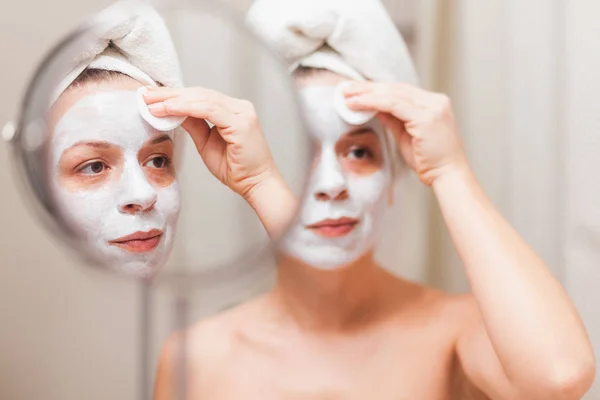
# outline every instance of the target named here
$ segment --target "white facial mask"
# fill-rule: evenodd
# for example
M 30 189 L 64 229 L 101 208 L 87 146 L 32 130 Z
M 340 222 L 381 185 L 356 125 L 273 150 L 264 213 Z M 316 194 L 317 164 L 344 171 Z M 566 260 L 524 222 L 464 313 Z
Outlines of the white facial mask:
M 102 262 L 130 275 L 147 278 L 155 275 L 165 262 L 172 247 L 180 205 L 179 187 L 176 180 L 166 187 L 154 186 L 148 179 L 138 158 L 138 151 L 151 139 L 166 134 L 149 126 L 139 115 L 135 91 L 115 91 L 91 94 L 76 102 L 58 122 L 54 131 L 51 144 L 52 179 L 55 198 L 61 211 L 71 225 L 76 227 L 85 240 L 90 252 Z M 78 142 L 106 142 L 120 147 L 123 153 L 123 170 L 117 179 L 109 181 L 98 187 L 75 190 L 62 187 L 58 181 L 58 163 L 63 152 Z M 136 253 L 109 244 L 109 242 L 138 232 L 148 232 L 155 229 L 163 231 L 159 244 L 151 251 Z M 126 212 L 123 207 L 130 204 L 137 207 L 140 212 Z M 173 139 L 173 132 L 167 132 L 169 136 Z
M 283 240 L 283 251 L 288 254 L 316 268 L 323 269 L 334 269 L 349 265 L 374 247 L 378 239 L 387 204 L 388 189 L 391 182 L 391 168 L 389 158 L 384 150 L 384 167 L 370 175 L 362 176 L 345 172 L 337 156 L 335 146 L 341 137 L 359 126 L 349 124 L 342 119 L 334 104 L 338 88 L 331 86 L 316 86 L 300 90 L 300 99 L 307 118 L 307 127 L 313 139 L 317 142 L 320 149 L 320 157 L 319 162 L 312 174 L 305 199 L 302 205 L 299 220 Z M 321 237 L 306 227 L 326 219 L 338 219 L 343 217 L 356 218 L 359 222 L 352 231 L 342 237 L 330 238 Z M 379 136 L 381 146 L 384 146 L 383 130 L 378 120 L 372 120 L 360 126 L 369 127 Z M 345 190 L 349 196 L 341 200 L 334 197 Z M 319 193 L 327 194 L 327 200 L 323 200 Z

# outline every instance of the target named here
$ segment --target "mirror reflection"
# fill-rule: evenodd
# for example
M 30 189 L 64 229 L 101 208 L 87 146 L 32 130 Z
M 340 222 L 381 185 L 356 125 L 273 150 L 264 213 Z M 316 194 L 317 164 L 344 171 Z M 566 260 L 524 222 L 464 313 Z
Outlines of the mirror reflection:
M 91 66 L 86 68 L 60 96 L 52 107 L 49 126 L 51 134 L 49 145 L 53 194 L 62 214 L 84 239 L 87 248 L 106 263 L 126 273 L 147 277 L 153 276 L 165 262 L 172 248 L 180 206 L 180 192 L 175 170 L 175 130 L 160 131 L 150 125 L 140 116 L 136 92 L 143 84 L 124 73 L 113 70 L 95 69 Z
M 268 253 L 269 240 L 276 240 L 284 231 L 288 222 L 278 219 L 275 223 L 263 214 L 280 195 L 291 198 L 302 191 L 309 149 L 291 87 L 292 83 L 277 59 L 227 10 L 208 3 L 195 12 L 174 8 L 158 10 L 140 1 L 120 1 L 102 11 L 53 52 L 39 71 L 28 95 L 16 147 L 30 185 L 50 216 L 53 229 L 89 262 L 131 277 L 150 280 L 168 267 L 168 275 L 185 275 L 206 285 L 224 284 L 226 277 L 258 274 L 252 260 Z M 221 30 L 220 38 L 199 43 L 192 38 Z M 296 207 L 295 201 L 277 211 L 292 218 Z M 287 192 L 272 194 L 272 187 L 284 185 Z M 237 56 L 239 68 L 223 69 Z M 214 51 L 227 45 L 236 55 Z
M 176 52 L 165 23 L 156 11 L 143 3 L 133 11 L 131 3 L 122 3 L 105 10 L 96 17 L 93 39 L 80 49 L 76 66 L 56 85 L 47 119 L 47 126 L 50 137 L 47 141 L 47 154 L 51 196 L 65 222 L 77 235 L 85 252 L 99 263 L 134 277 L 151 278 L 162 268 L 172 250 L 181 203 L 181 195 L 176 172 L 175 140 L 184 133 L 179 127 L 184 118 L 159 119 L 148 112 L 142 96 L 150 87 L 182 87 L 182 79 Z

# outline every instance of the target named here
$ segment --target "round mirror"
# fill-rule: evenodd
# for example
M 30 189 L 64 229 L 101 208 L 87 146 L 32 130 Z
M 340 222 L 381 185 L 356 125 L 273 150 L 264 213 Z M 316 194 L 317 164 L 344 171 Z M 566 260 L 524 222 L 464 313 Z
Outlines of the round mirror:
M 238 274 L 268 247 L 270 240 L 246 193 L 256 182 L 244 186 L 235 180 L 246 176 L 235 170 L 235 156 L 247 159 L 264 156 L 255 142 L 265 139 L 279 174 L 296 195 L 301 196 L 310 158 L 309 148 L 287 70 L 245 27 L 241 17 L 219 4 L 175 2 L 164 8 L 154 8 L 144 3 L 126 0 L 108 8 L 52 49 L 37 71 L 24 99 L 13 143 L 19 169 L 41 215 L 53 233 L 77 252 L 87 263 L 145 280 L 160 275 L 199 275 L 210 283 L 212 274 Z M 183 102 L 187 113 L 175 115 L 166 100 Z M 255 130 L 242 144 L 236 142 L 238 136 L 249 135 L 245 130 Z

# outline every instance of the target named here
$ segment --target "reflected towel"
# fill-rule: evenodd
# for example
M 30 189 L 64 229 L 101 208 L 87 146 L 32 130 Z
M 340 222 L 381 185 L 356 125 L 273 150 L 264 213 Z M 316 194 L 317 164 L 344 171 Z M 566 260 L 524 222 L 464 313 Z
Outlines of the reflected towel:
M 171 87 L 182 87 L 182 81 L 181 72 L 175 48 L 165 23 L 158 13 L 151 6 L 144 2 L 136 0 L 120 1 L 100 12 L 91 22 L 93 34 L 98 39 L 73 59 L 73 69 L 66 75 L 57 88 L 52 99 L 52 103 L 69 87 L 86 68 L 110 70 L 123 73 L 147 85 L 155 86 L 159 84 Z

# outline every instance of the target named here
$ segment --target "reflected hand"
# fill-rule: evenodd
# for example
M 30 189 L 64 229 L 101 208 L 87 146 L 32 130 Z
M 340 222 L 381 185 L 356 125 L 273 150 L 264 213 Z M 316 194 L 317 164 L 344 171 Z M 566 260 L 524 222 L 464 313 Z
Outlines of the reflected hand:
M 278 172 L 266 141 L 264 137 L 253 105 L 248 101 L 228 97 L 218 92 L 200 87 L 178 89 L 162 87 L 158 88 L 149 88 L 143 96 L 152 114 L 157 117 L 174 116 L 184 116 L 188 117 L 182 125 L 192 138 L 199 153 L 210 172 L 224 184 L 247 200 L 256 188 L 267 180 L 278 177 Z M 206 121 L 214 125 L 211 129 Z
M 450 171 L 468 168 L 468 164 L 454 119 L 450 102 L 446 95 L 429 92 L 403 83 L 362 83 L 356 82 L 346 88 L 345 94 L 349 108 L 353 110 L 379 111 L 378 119 L 395 135 L 402 156 L 406 162 L 417 174 L 419 178 L 425 185 L 430 186 L 441 176 Z

